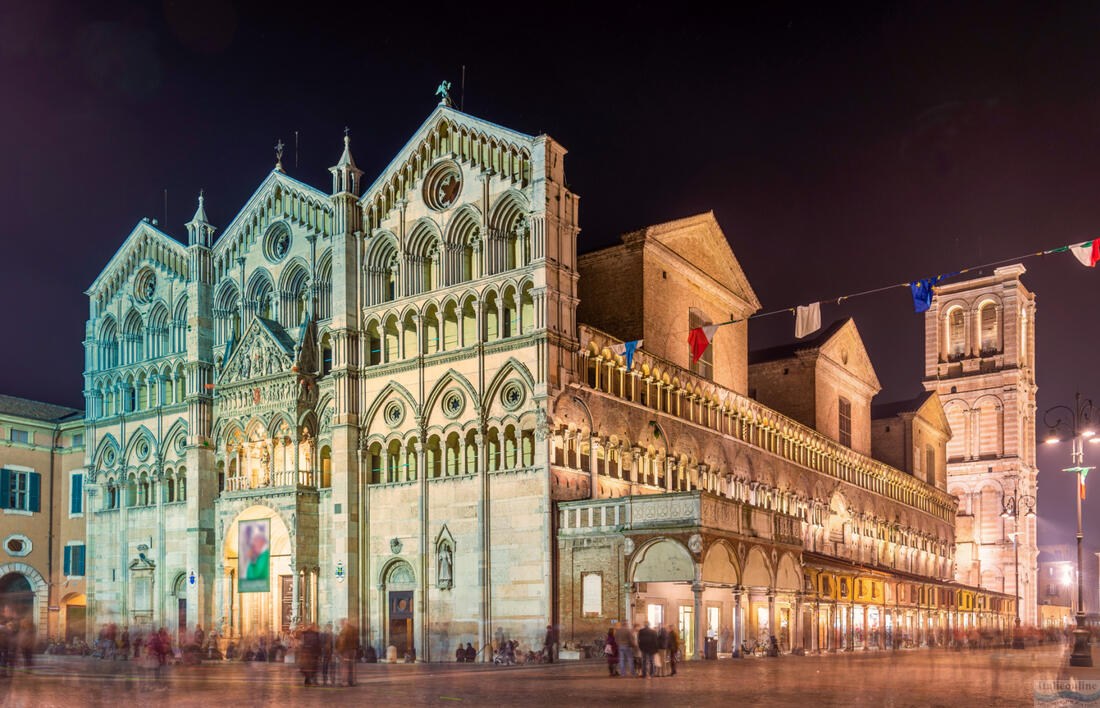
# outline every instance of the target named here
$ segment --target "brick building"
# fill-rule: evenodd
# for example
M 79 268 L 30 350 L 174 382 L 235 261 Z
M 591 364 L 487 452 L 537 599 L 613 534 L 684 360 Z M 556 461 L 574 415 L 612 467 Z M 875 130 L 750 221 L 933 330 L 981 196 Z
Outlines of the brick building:
M 1024 514 L 1026 505 L 1020 503 L 1020 518 L 1004 515 L 1013 497 L 1036 499 L 1038 470 L 1036 462 L 1035 297 L 1021 282 L 1024 266 L 1017 264 L 995 269 L 990 276 L 938 285 L 925 319 L 925 389 L 938 393 L 953 434 L 947 448 L 947 490 L 958 499 L 956 580 L 1011 595 L 1016 595 L 1016 557 L 1012 538 L 1019 544 L 1019 589 L 1022 623 L 1033 626 L 1037 621 L 1037 529 L 1035 516 Z
M 35 623 L 40 638 L 84 636 L 85 622 L 85 572 L 83 463 L 84 459 L 83 414 L 78 410 L 0 394 L 0 582 L 0 618 L 28 617 Z
M 747 322 L 721 326 L 703 359 L 693 364 L 686 339 L 690 327 L 742 319 L 760 307 L 712 213 L 706 213 L 628 233 L 621 244 L 580 256 L 580 343 L 575 372 L 551 407 L 551 471 L 558 513 L 558 610 L 564 636 L 580 643 L 603 633 L 612 622 L 672 624 L 680 629 L 688 655 L 700 655 L 710 638 L 719 653 L 774 634 L 784 651 L 818 651 L 935 642 L 954 626 L 1005 626 L 1014 609 L 1011 597 L 953 583 L 955 501 L 946 493 L 944 465 L 950 432 L 935 394 L 894 406 L 877 421 L 870 402 L 880 387 L 854 322 L 845 320 L 798 344 L 749 353 Z M 615 345 L 643 339 L 630 367 Z M 873 458 L 876 448 L 897 466 Z

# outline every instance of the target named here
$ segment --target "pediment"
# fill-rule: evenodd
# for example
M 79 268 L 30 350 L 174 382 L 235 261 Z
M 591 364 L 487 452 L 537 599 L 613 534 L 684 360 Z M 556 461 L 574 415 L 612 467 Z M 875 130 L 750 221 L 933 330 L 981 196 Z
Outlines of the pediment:
M 290 371 L 294 364 L 295 341 L 291 337 L 278 323 L 264 318 L 254 317 L 248 328 L 237 344 L 233 346 L 232 352 L 222 369 L 218 381 L 220 385 L 228 385 L 285 373 Z
M 881 389 L 881 385 L 854 321 L 850 318 L 820 346 L 820 354 L 847 371 L 855 377 L 866 384 L 877 393 Z
M 375 222 L 381 223 L 395 206 L 395 200 L 404 198 L 406 190 L 414 188 L 424 174 L 439 157 L 459 154 L 458 140 L 469 141 L 475 145 L 482 145 L 491 150 L 499 147 L 506 153 L 521 155 L 530 161 L 535 137 L 471 116 L 446 105 L 439 105 L 428 117 L 368 188 L 364 190 L 360 203 L 367 212 L 373 209 Z M 483 173 L 504 175 L 499 167 L 480 163 L 479 168 Z M 473 162 L 472 158 L 464 161 L 459 155 L 458 162 Z
M 153 264 L 181 279 L 186 279 L 188 262 L 186 248 L 180 243 L 147 221 L 141 221 L 134 228 L 108 263 L 85 292 L 88 296 L 102 295 L 104 301 L 109 301 L 113 296 L 130 278 L 134 273 L 147 264 Z
M 949 438 L 953 436 L 950 424 L 948 420 L 940 398 L 937 393 L 932 392 L 917 410 L 917 415 L 942 430 Z
M 330 216 L 334 210 L 329 195 L 312 186 L 297 180 L 277 170 L 273 170 L 262 182 L 231 221 L 213 247 L 214 253 L 221 253 L 237 244 L 241 253 L 247 253 L 253 244 L 260 241 L 259 237 L 276 221 L 283 220 L 289 224 L 320 234 L 323 230 L 327 219 L 311 219 L 310 214 L 315 208 Z
M 648 227 L 642 231 L 645 237 L 659 243 L 712 278 L 748 305 L 751 312 L 760 309 L 760 303 L 712 211 L 694 216 Z M 624 242 L 635 235 L 630 234 L 624 237 Z

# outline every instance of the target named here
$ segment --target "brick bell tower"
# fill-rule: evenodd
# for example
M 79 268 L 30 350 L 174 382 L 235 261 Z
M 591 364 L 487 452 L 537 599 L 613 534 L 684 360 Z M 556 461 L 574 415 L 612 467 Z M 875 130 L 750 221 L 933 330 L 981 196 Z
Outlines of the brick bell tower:
M 1035 297 L 1021 281 L 1025 266 L 1015 264 L 995 269 L 991 275 L 938 286 L 925 319 L 925 389 L 938 393 L 953 433 L 947 447 L 947 490 L 960 499 L 956 525 L 956 581 L 1012 595 L 1017 591 L 1017 568 L 1013 537 L 1019 545 L 1018 572 L 1021 622 L 1028 626 L 1037 624 L 1037 564 L 1036 517 L 1023 513 L 1032 507 L 1019 500 L 1019 518 L 1003 515 L 1014 496 L 1035 498 L 1037 487 L 1035 436 L 1036 397 L 1035 366 Z

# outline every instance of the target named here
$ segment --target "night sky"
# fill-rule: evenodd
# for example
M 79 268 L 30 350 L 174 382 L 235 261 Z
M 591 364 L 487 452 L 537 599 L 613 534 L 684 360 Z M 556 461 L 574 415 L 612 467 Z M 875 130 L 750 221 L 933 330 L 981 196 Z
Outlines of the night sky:
M 348 125 L 356 160 L 372 180 L 435 106 L 434 88 L 447 78 L 460 96 L 461 65 L 466 64 L 465 111 L 528 133 L 546 132 L 568 147 L 567 178 L 581 199 L 581 251 L 613 243 L 624 230 L 713 209 L 766 310 L 811 302 L 1100 237 L 1100 5 L 995 2 L 958 7 L 925 3 L 810 8 L 783 2 L 715 17 L 633 6 L 593 16 L 542 3 L 535 14 L 460 3 L 445 6 L 300 3 L 290 9 L 213 0 L 119 4 L 34 1 L 0 7 L 0 232 L 7 249 L 0 266 L 0 327 L 8 334 L 0 392 L 82 407 L 83 326 L 89 309 L 84 292 L 140 218 L 150 216 L 181 241 L 201 187 L 211 221 L 223 228 L 273 166 L 276 139 L 288 144 L 287 173 L 326 190 Z M 1025 282 L 1037 295 L 1039 410 L 1071 400 L 1076 389 L 1100 402 L 1096 305 L 1100 275 L 1063 254 L 1028 260 Z M 908 398 L 921 391 L 923 322 L 903 289 L 823 308 L 823 321 L 854 315 L 884 387 L 877 401 Z M 1040 543 L 1072 543 L 1074 482 L 1058 470 L 1070 463 L 1064 445 L 1040 450 Z M 752 348 L 792 339 L 794 322 L 784 316 L 751 324 Z M 1100 478 L 1086 503 L 1086 541 L 1100 550 Z M 1100 444 L 1085 453 L 1100 460 Z

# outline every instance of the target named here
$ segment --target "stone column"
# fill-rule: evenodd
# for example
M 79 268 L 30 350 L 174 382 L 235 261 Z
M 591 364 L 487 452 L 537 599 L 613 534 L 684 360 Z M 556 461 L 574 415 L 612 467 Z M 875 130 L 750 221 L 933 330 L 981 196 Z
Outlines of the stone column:
M 854 604 L 849 604 L 846 608 L 847 617 L 846 640 L 846 649 L 850 651 L 854 650 Z
M 734 615 L 733 619 L 734 633 L 734 638 L 733 657 L 737 658 L 741 656 L 741 649 L 743 638 L 742 597 L 743 589 L 741 586 L 736 586 L 733 591 L 734 601 Z
M 815 600 L 812 607 L 811 640 L 811 651 L 814 653 L 821 653 L 820 639 L 819 635 L 820 613 L 820 606 L 819 602 Z
M 418 663 L 430 661 L 429 622 L 430 613 L 429 609 L 428 574 L 431 554 L 428 523 L 429 495 L 428 477 L 425 473 L 425 448 L 421 437 L 414 446 L 417 457 L 419 497 L 419 556 L 420 600 L 417 606 L 417 620 L 419 627 L 417 634 L 419 646 L 416 654 Z
M 589 472 L 590 486 L 590 499 L 599 499 L 598 448 L 600 444 L 599 439 L 590 431 L 589 438 L 589 446 L 590 450 L 589 459 L 590 468 Z
M 704 631 L 703 612 L 703 603 L 702 599 L 704 588 L 703 584 L 699 582 L 695 582 L 692 586 L 692 590 L 694 597 L 694 617 L 693 617 L 695 640 L 694 654 L 693 659 L 700 660 L 704 658 L 705 635 Z
M 790 621 L 791 633 L 791 644 L 790 648 L 792 652 L 797 655 L 801 655 L 805 654 L 803 641 L 802 593 L 794 593 L 792 604 L 792 616 Z
M 769 589 L 767 593 L 769 630 L 768 631 L 769 637 L 767 638 L 770 643 L 770 636 L 776 636 L 778 640 L 778 629 L 776 625 L 775 598 L 775 592 L 773 589 Z
M 491 640 L 491 627 L 490 548 L 489 539 L 491 530 L 488 515 L 490 509 L 485 436 L 479 431 L 475 436 L 475 441 L 478 448 L 479 507 L 478 520 L 479 564 L 479 581 L 480 591 L 478 621 L 480 646 L 487 647 Z M 492 657 L 483 652 L 479 655 L 483 661 L 492 661 Z
M 862 608 L 862 648 L 865 652 L 870 649 L 870 630 L 869 623 L 870 615 L 868 606 L 864 605 Z

